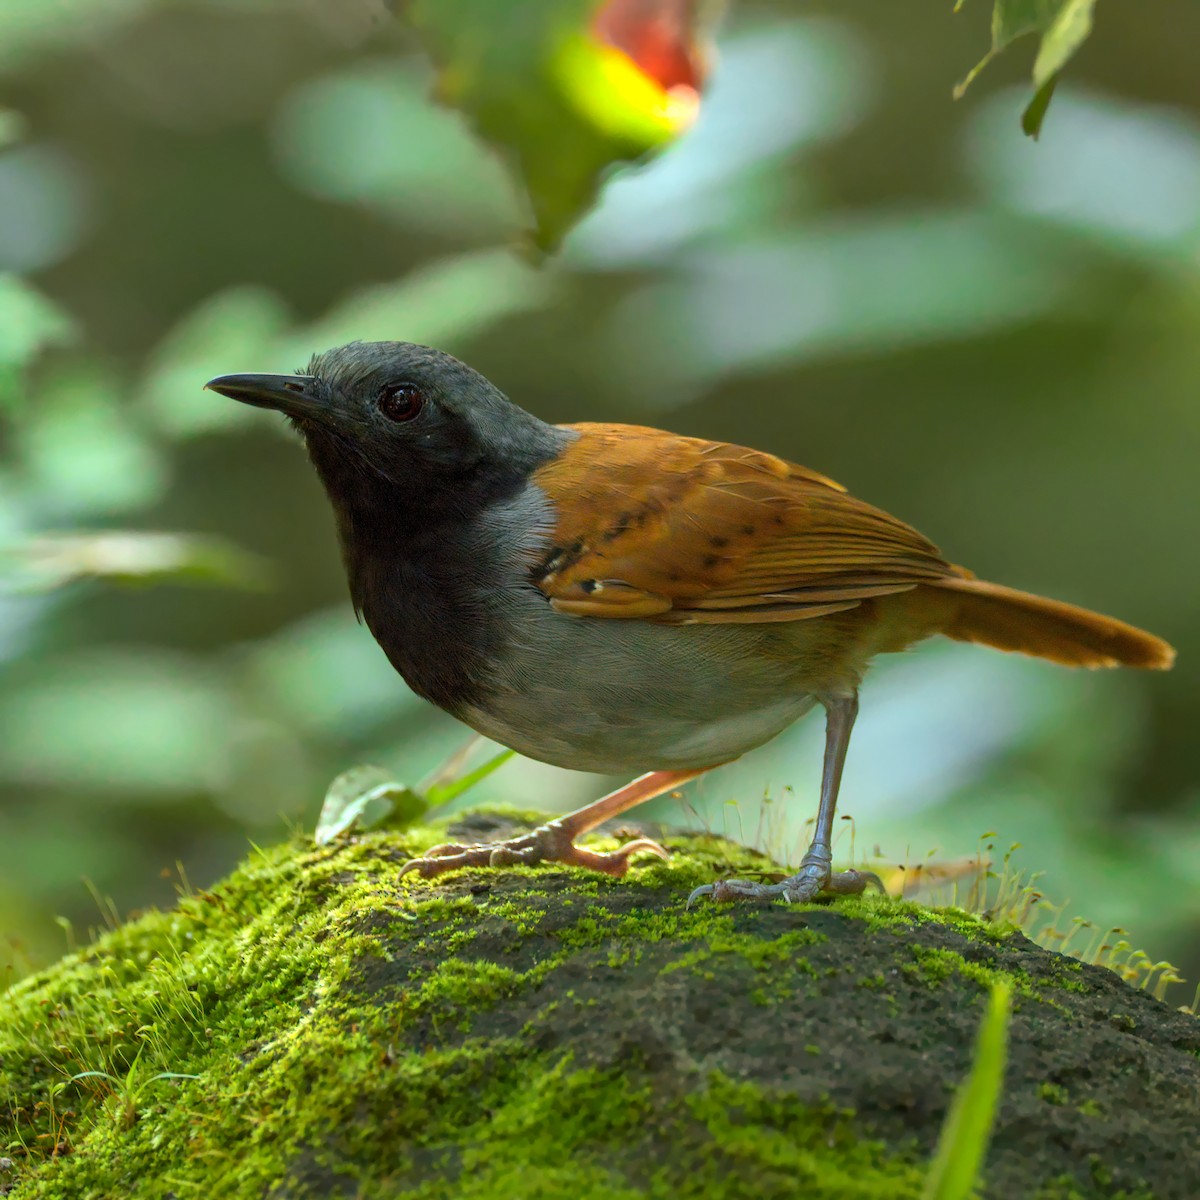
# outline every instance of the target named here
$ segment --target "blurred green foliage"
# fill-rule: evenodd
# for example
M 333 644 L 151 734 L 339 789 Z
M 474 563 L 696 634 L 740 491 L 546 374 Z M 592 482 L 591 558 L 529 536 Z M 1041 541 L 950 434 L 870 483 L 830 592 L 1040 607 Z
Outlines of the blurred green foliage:
M 269 577 L 264 564 L 220 539 L 161 533 L 106 532 L 90 534 L 57 534 L 23 537 L 0 547 L 0 590 L 39 592 L 85 579 L 104 579 L 128 585 L 187 582 L 225 586 L 264 587 Z
M 316 351 L 357 336 L 429 341 L 463 356 L 547 419 L 639 420 L 760 445 L 824 471 L 916 525 L 982 575 L 1111 611 L 1169 637 L 1182 653 L 1171 676 L 1085 675 L 948 643 L 880 663 L 868 683 L 845 782 L 843 855 L 875 849 L 898 862 L 971 854 L 983 829 L 1022 843 L 1048 894 L 1198 975 L 1200 804 L 1195 745 L 1200 456 L 1200 104 L 1192 61 L 1200 10 L 1174 9 L 1169 39 L 1130 6 L 1104 5 L 1036 147 L 1017 128 L 1023 63 L 1004 55 L 953 105 L 948 88 L 987 31 L 984 7 L 913 6 L 746 0 L 730 9 L 696 124 L 647 166 L 613 176 L 556 257 L 534 268 L 509 248 L 525 218 L 523 188 L 460 115 L 429 98 L 437 85 L 422 36 L 369 1 L 9 0 L 0 9 L 0 108 L 21 116 L 0 126 L 0 530 L 8 560 L 64 585 L 37 591 L 13 577 L 0 597 L 0 922 L 13 944 L 0 960 L 20 971 L 63 948 L 56 914 L 82 928 L 97 918 L 81 876 L 125 910 L 170 899 L 175 863 L 202 885 L 286 825 L 313 827 L 330 779 L 367 760 L 397 780 L 419 780 L 462 743 L 463 729 L 410 694 L 350 612 L 325 499 L 282 421 L 200 390 L 215 373 L 299 368 Z M 798 854 L 814 803 L 822 733 L 815 719 L 654 810 Z M 478 797 L 564 811 L 608 783 L 516 759 L 480 785 Z M 220 581 L 264 582 L 258 562 L 272 566 L 266 589 L 175 586 L 215 568 Z M 110 577 L 148 572 L 166 581 L 131 591 Z M 567 205 L 547 219 L 561 235 L 572 212 Z

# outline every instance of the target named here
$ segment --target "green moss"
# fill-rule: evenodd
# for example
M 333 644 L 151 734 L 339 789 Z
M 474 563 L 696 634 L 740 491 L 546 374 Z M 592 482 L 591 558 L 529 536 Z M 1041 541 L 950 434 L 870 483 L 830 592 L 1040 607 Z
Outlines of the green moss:
M 100 939 L 97 945 L 12 988 L 0 1024 L 0 1057 L 7 1068 L 0 1089 L 0 1142 L 33 1164 L 58 1151 L 50 1174 L 60 1181 L 46 1195 L 122 1195 L 118 1181 L 152 1154 L 142 1132 L 153 1125 L 159 1138 L 179 1138 L 180 1150 L 205 1155 L 218 1098 L 227 1106 L 231 1075 L 265 1075 L 264 1065 L 285 1060 L 289 1046 L 311 1037 L 315 1023 L 326 1021 L 322 1001 L 335 993 L 354 957 L 371 952 L 370 940 L 355 930 L 364 897 L 358 886 L 341 890 L 346 903 L 320 913 L 316 907 L 333 889 L 332 877 L 362 866 L 362 851 L 297 855 L 293 846 L 255 857 L 222 887 L 182 900 L 174 913 L 152 913 Z M 106 1119 L 105 1105 L 112 1089 L 101 1079 L 71 1080 L 87 1070 L 124 1078 L 136 1058 L 144 1077 L 165 1071 L 198 1074 L 200 1079 L 147 1088 L 148 1106 L 131 1130 Z M 254 1103 L 248 1094 L 232 1106 L 243 1109 Z
M 456 1019 L 464 1030 L 470 1028 L 469 1014 L 515 993 L 524 981 L 523 975 L 506 967 L 489 962 L 467 961 L 450 958 L 443 961 L 414 995 L 398 997 L 397 1002 L 401 1007 L 410 1008 L 414 1013 L 429 1012 L 435 1020 Z
M 998 944 L 1017 932 L 1017 927 L 1008 922 L 995 922 L 955 907 L 932 909 L 917 902 L 884 896 L 869 890 L 858 896 L 839 898 L 839 911 L 862 921 L 872 930 L 890 929 L 900 934 L 913 924 L 932 923 L 951 929 L 970 941 Z
M 662 968 L 663 974 L 682 969 L 696 972 L 711 980 L 728 973 L 729 969 L 724 960 L 730 959 L 750 967 L 755 974 L 748 993 L 752 1002 L 763 1007 L 794 998 L 800 981 L 797 976 L 815 976 L 816 972 L 811 963 L 799 953 L 802 948 L 825 942 L 824 936 L 810 929 L 800 929 L 783 934 L 773 941 L 767 942 L 750 934 L 742 934 L 718 928 L 709 934 L 705 944 L 678 957 Z
M 184 898 L 170 913 L 149 913 L 9 991 L 0 1009 L 0 1155 L 15 1159 L 20 1199 L 87 1200 L 162 1195 L 422 1197 L 706 1198 L 761 1197 L 855 1200 L 919 1195 L 921 1153 L 903 1136 L 883 1140 L 805 1081 L 854 1082 L 846 1058 L 857 1044 L 828 1030 L 852 997 L 866 1020 L 901 1006 L 894 962 L 902 955 L 924 983 L 987 982 L 1003 972 L 1037 996 L 1041 983 L 1023 972 L 982 965 L 929 940 L 928 934 L 987 955 L 1007 944 L 996 926 L 873 895 L 802 907 L 683 905 L 690 888 L 720 873 L 748 873 L 768 866 L 751 852 L 706 838 L 673 839 L 676 855 L 618 882 L 556 867 L 512 871 L 451 874 L 434 883 L 396 875 L 396 860 L 445 838 L 443 830 L 421 829 L 404 836 L 373 834 L 327 850 L 297 843 L 258 853 L 216 889 Z M 675 1056 L 745 995 L 759 1012 L 757 1027 L 741 1006 L 736 1035 L 712 1035 L 702 1074 L 675 1068 Z M 657 1022 L 654 1005 L 682 994 L 696 1010 L 688 1031 Z M 808 1020 L 799 990 L 824 997 L 825 1006 L 781 1044 L 780 1019 Z M 806 1084 L 804 1097 L 772 1083 L 785 1068 Z M 746 1055 L 736 1070 L 706 1070 L 726 1050 Z M 746 1062 L 766 1063 L 766 1079 L 744 1078 Z M 164 1072 L 196 1075 L 195 1079 L 154 1078 Z
M 996 982 L 1003 980 L 1011 984 L 1016 994 L 1061 1008 L 1054 999 L 1046 996 L 1041 992 L 1042 980 L 1035 985 L 1028 972 L 1021 970 L 1003 970 L 969 960 L 956 951 L 944 948 L 913 944 L 910 948 L 915 963 L 905 965 L 905 970 L 924 978 L 932 988 L 939 986 L 956 973 L 979 984 L 981 988 L 989 991 Z
M 1038 1089 L 1038 1096 L 1048 1103 L 1057 1106 L 1062 1106 L 1067 1104 L 1069 1100 L 1069 1095 L 1066 1088 L 1061 1085 L 1050 1082 L 1043 1082 Z
M 713 908 L 616 914 L 586 900 L 600 895 L 605 882 L 580 874 L 571 899 L 587 905 L 557 936 L 561 952 L 521 970 L 469 955 L 481 938 L 480 918 L 505 927 L 514 953 L 542 921 L 533 886 L 482 906 L 475 898 L 397 888 L 391 855 L 377 855 L 382 837 L 369 836 L 331 851 L 291 845 L 258 854 L 217 889 L 183 899 L 173 913 L 150 913 L 9 992 L 0 1026 L 0 1147 L 17 1158 L 23 1196 L 102 1197 L 133 1194 L 133 1181 L 152 1176 L 182 1191 L 203 1178 L 211 1194 L 256 1196 L 285 1179 L 292 1163 L 335 1131 L 350 1141 L 340 1158 L 366 1158 L 379 1138 L 409 1139 L 422 1148 L 455 1143 L 488 1112 L 486 1148 L 457 1159 L 458 1196 L 505 1194 L 506 1180 L 520 1180 L 522 1195 L 559 1194 L 556 1181 L 573 1180 L 571 1195 L 586 1196 L 573 1154 L 594 1159 L 594 1195 L 625 1195 L 593 1151 L 597 1142 L 636 1129 L 641 1119 L 640 1094 L 562 1059 L 555 1064 L 508 1039 L 468 1040 L 457 1048 L 427 1053 L 397 1052 L 389 1036 L 420 1021 L 469 1033 L 473 1017 L 546 977 L 563 956 L 617 939 L 612 962 L 625 961 L 641 943 L 680 938 L 709 941 L 693 959 L 739 954 L 758 971 L 782 964 L 819 937 L 803 930 L 774 946 L 728 933 L 729 915 Z M 641 873 L 642 886 L 686 891 L 720 865 L 761 866 L 759 858 L 702 840 L 700 856 Z M 136 1059 L 143 1079 L 164 1071 L 198 1078 L 147 1084 L 132 1120 L 113 1120 L 113 1084 L 80 1072 L 126 1077 Z M 363 997 L 362 978 L 392 957 L 377 938 L 410 943 L 415 965 L 407 985 Z M 433 831 L 414 831 L 406 840 L 409 853 L 439 839 Z M 433 1181 L 412 1195 L 442 1194 Z M 575 1114 L 572 1130 L 563 1130 L 564 1113 Z M 529 1141 L 539 1129 L 545 1146 Z
M 749 934 L 739 934 L 724 930 L 714 931 L 704 945 L 679 957 L 662 970 L 667 971 L 696 968 L 721 956 L 734 955 L 757 970 L 781 967 L 806 970 L 810 974 L 814 968 L 796 953 L 802 948 L 826 941 L 825 936 L 805 927 L 785 934 L 772 941 L 766 942 Z
M 1019 931 L 1019 927 L 1010 921 L 1002 920 L 990 920 L 978 914 L 954 907 L 934 909 L 919 905 L 913 905 L 912 917 L 918 921 L 932 922 L 955 931 L 970 941 L 999 944 Z
M 759 1172 L 766 1166 L 764 1195 L 795 1196 L 817 1187 L 822 1195 L 889 1200 L 920 1195 L 923 1169 L 876 1142 L 860 1140 L 853 1129 L 853 1112 L 827 1104 L 804 1106 L 791 1097 L 782 1097 L 714 1072 L 705 1091 L 687 1099 L 687 1107 L 701 1121 L 720 1155 Z M 739 1184 L 716 1178 L 700 1178 L 693 1195 L 713 1198 L 746 1196 Z
M 1079 1188 L 1072 1176 L 1063 1176 L 1047 1184 L 1038 1190 L 1032 1200 L 1087 1200 L 1096 1193 L 1089 1190 L 1087 1197 Z M 1156 1200 L 1152 1192 L 1140 1188 L 1133 1190 L 1122 1189 L 1116 1192 L 1108 1191 L 1103 1192 L 1105 1200 Z

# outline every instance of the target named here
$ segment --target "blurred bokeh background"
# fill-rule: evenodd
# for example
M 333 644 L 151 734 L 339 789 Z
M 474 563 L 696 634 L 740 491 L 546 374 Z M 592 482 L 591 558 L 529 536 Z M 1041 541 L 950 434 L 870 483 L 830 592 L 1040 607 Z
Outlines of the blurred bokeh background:
M 988 44 L 986 3 L 952 16 L 949 0 L 740 0 L 720 29 L 717 63 L 695 127 L 649 167 L 619 174 L 558 255 L 538 267 L 510 249 L 522 204 L 509 174 L 457 116 L 430 101 L 431 72 L 411 32 L 364 0 L 6 0 L 0 8 L 0 301 L 0 523 L 8 582 L 0 601 L 0 980 L 49 959 L 101 918 L 92 891 L 123 913 L 171 899 L 177 862 L 197 886 L 216 880 L 248 847 L 312 826 L 328 781 L 347 766 L 373 761 L 414 783 L 460 743 L 465 731 L 409 694 L 350 612 L 326 503 L 298 445 L 279 419 L 200 391 L 214 373 L 301 367 L 311 352 L 354 337 L 429 341 L 464 357 L 544 418 L 629 420 L 758 445 L 815 467 L 917 526 L 982 576 L 1096 607 L 1165 635 L 1182 653 L 1171 675 L 1083 674 L 964 646 L 937 643 L 878 665 L 867 686 L 842 794 L 858 844 L 896 862 L 968 855 L 993 830 L 1055 901 L 1200 976 L 1199 533 L 1200 379 L 1200 6 L 1100 3 L 1096 30 L 1057 91 L 1039 144 L 1021 136 L 1031 46 L 1001 57 L 957 104 L 950 89 Z M 653 813 L 754 840 L 795 859 L 816 798 L 822 728 L 815 718 Z M 122 554 L 121 546 L 36 548 L 39 533 L 114 529 L 202 534 L 193 581 L 65 583 L 75 554 Z M 561 811 L 600 793 L 609 782 L 514 759 L 467 797 Z

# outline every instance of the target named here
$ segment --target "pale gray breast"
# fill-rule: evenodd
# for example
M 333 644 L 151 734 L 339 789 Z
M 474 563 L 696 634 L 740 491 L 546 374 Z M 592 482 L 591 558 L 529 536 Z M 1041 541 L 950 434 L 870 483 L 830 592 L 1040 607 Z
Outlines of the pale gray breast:
M 786 676 L 788 627 L 779 625 L 659 625 L 644 621 L 570 617 L 555 612 L 529 578 L 529 565 L 548 553 L 553 522 L 551 505 L 539 488 L 530 486 L 517 498 L 487 511 L 486 535 L 476 530 L 474 537 L 501 544 L 500 561 L 514 564 L 510 580 L 485 602 L 490 614 L 501 626 L 500 650 L 487 662 L 484 698 L 459 713 L 473 728 L 527 756 L 568 768 L 614 774 L 710 766 L 731 759 L 765 742 L 810 709 L 816 701 Z

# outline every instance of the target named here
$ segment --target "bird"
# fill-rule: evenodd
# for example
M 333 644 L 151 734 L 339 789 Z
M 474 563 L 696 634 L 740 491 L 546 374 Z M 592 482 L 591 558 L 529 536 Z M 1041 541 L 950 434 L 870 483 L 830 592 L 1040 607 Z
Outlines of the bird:
M 575 840 L 601 823 L 761 746 L 817 706 L 825 712 L 825 758 L 811 842 L 795 873 L 776 883 L 724 878 L 697 888 L 688 899 L 813 901 L 820 893 L 857 894 L 878 881 L 869 871 L 832 870 L 832 837 L 839 787 L 865 672 L 874 658 L 938 635 L 1080 667 L 1170 668 L 1175 651 L 1162 639 L 1106 615 L 978 579 L 912 527 L 854 496 L 822 474 L 760 450 L 627 424 L 549 424 L 519 407 L 485 377 L 446 352 L 407 342 L 356 342 L 319 353 L 300 374 L 226 374 L 204 385 L 227 398 L 283 413 L 298 430 L 331 504 L 354 608 L 399 674 L 415 692 L 485 736 L 531 758 L 574 770 L 635 777 L 617 791 L 517 837 L 479 844 L 444 843 L 403 866 L 427 878 L 458 868 L 557 861 L 620 877 L 638 851 L 668 857 L 657 841 L 638 837 L 609 852 L 578 845 Z

